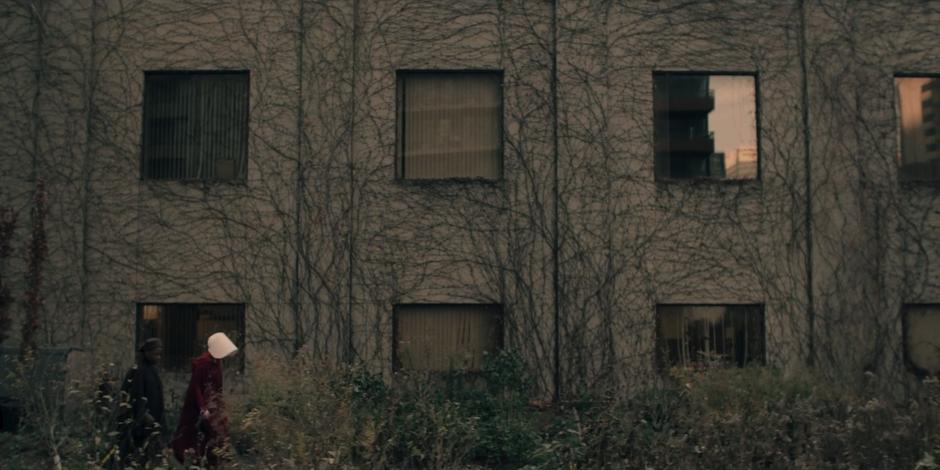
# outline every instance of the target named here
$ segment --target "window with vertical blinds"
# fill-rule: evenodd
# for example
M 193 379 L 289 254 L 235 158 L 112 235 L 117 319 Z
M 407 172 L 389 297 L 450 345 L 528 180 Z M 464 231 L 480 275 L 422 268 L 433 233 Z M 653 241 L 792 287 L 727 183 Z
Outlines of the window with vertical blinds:
M 657 309 L 657 321 L 658 361 L 661 368 L 676 366 L 685 367 L 713 363 L 742 367 L 748 365 L 765 363 L 764 313 L 761 305 L 660 305 Z
M 501 171 L 501 107 L 501 73 L 497 72 L 399 72 L 399 175 L 405 179 L 499 179 Z
M 244 72 L 149 72 L 145 73 L 143 151 L 141 174 L 142 179 L 163 180 L 242 181 L 246 179 L 249 73 Z
M 244 342 L 245 324 L 243 304 L 138 304 L 137 338 L 138 346 L 151 337 L 160 339 L 163 343 L 163 357 L 161 366 L 167 370 L 189 370 L 191 359 L 200 355 L 207 350 L 207 340 L 210 335 L 222 331 L 241 349 L 232 361 L 242 370 L 244 366 Z
M 396 306 L 394 328 L 395 342 L 394 359 L 395 369 L 434 371 L 460 370 L 479 371 L 482 367 L 485 352 L 493 353 L 502 346 L 501 307 L 497 305 L 477 304 L 411 304 Z

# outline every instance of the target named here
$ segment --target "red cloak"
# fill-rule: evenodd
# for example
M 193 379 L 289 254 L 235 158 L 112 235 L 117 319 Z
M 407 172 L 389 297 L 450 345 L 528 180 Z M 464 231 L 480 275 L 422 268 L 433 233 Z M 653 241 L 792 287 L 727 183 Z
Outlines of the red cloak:
M 221 361 L 214 358 L 207 352 L 192 360 L 192 371 L 191 378 L 184 401 L 177 430 L 174 434 L 171 444 L 176 459 L 183 463 L 187 452 L 194 453 L 197 460 L 206 459 L 211 466 L 219 461 L 214 450 L 222 448 L 226 437 L 228 424 L 222 399 L 222 374 Z M 208 411 L 209 416 L 208 420 L 202 418 L 201 413 L 202 409 Z

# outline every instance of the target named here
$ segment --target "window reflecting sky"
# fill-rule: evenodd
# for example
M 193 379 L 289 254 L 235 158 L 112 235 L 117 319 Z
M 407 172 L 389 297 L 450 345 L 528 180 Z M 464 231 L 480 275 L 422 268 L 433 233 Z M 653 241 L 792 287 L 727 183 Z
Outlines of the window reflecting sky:
M 755 78 L 751 76 L 710 76 L 709 87 L 714 94 L 715 108 L 708 116 L 709 129 L 714 133 L 715 153 L 724 153 L 726 173 L 728 178 L 757 178 L 757 147 Z M 734 166 L 741 165 L 739 169 Z
M 940 180 L 940 78 L 932 77 L 895 77 L 897 99 L 896 103 L 898 120 L 898 157 L 900 164 L 899 175 L 902 180 L 914 180 L 931 181 Z
M 657 178 L 676 179 L 697 178 L 714 179 L 756 179 L 758 175 L 756 77 L 745 75 L 713 75 L 663 72 L 654 74 L 654 141 Z

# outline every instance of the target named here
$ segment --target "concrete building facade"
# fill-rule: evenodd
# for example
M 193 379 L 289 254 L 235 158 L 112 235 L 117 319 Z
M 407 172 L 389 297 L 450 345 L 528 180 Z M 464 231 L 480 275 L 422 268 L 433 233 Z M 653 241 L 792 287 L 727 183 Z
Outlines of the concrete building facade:
M 932 362 L 907 350 L 930 336 L 913 336 L 905 311 L 920 308 L 928 326 L 940 312 L 940 216 L 936 181 L 900 182 L 896 76 L 940 74 L 939 10 L 930 2 L 769 1 L 669 2 L 341 0 L 309 1 L 34 0 L 8 3 L 1 17 L 0 56 L 7 65 L 0 75 L 0 202 L 19 214 L 14 246 L 26 246 L 35 181 L 47 182 L 49 258 L 44 267 L 40 344 L 81 347 L 105 359 L 130 353 L 137 335 L 160 334 L 155 319 L 174 314 L 187 319 L 186 335 L 234 325 L 249 373 L 262 351 L 308 355 L 326 361 L 362 361 L 389 377 L 406 355 L 421 354 L 407 325 L 448 317 L 433 328 L 474 366 L 479 348 L 502 347 L 524 356 L 546 394 L 637 384 L 658 378 L 657 346 L 675 340 L 675 358 L 707 350 L 723 356 L 762 347 L 759 362 L 792 370 L 810 365 L 838 377 L 870 371 L 899 383 L 913 379 L 911 361 Z M 717 178 L 659 178 L 655 169 L 654 76 L 672 72 L 754 76 L 756 142 L 724 154 L 725 167 Z M 179 71 L 196 77 L 221 70 L 244 77 L 247 103 L 243 134 L 235 111 L 212 108 L 222 95 L 192 91 L 205 103 L 174 114 L 172 91 L 148 99 L 148 77 Z M 176 135 L 202 136 L 186 150 L 212 159 L 176 173 L 145 164 L 151 143 L 176 142 Z M 407 166 L 424 151 L 432 162 L 451 145 L 485 165 L 422 169 L 419 178 Z M 26 264 L 22 250 L 0 267 L 18 294 Z M 474 92 L 460 84 L 469 73 L 491 78 Z M 453 103 L 457 110 L 420 111 L 424 103 Z M 681 321 L 707 327 L 693 339 L 679 326 Z M 424 89 L 419 74 L 446 77 Z M 219 149 L 245 135 L 244 147 Z

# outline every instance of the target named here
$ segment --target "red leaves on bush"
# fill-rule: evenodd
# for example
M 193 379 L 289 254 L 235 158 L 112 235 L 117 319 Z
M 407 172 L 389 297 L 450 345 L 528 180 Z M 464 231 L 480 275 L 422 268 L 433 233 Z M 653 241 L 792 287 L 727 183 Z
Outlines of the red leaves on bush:
M 46 196 L 44 179 L 40 178 L 37 180 L 32 211 L 32 218 L 31 237 L 28 254 L 28 265 L 26 278 L 27 284 L 24 301 L 26 309 L 26 316 L 23 323 L 22 330 L 21 355 L 25 356 L 36 350 L 36 335 L 40 322 L 40 313 L 43 302 L 41 293 L 42 275 L 42 265 L 48 252 L 44 222 L 46 214 Z
M 9 288 L 3 281 L 3 271 L 6 259 L 12 254 L 11 243 L 16 221 L 16 213 L 10 208 L 4 208 L 0 210 L 0 343 L 4 342 L 8 336 L 12 321 L 9 309 L 12 302 L 12 298 Z

